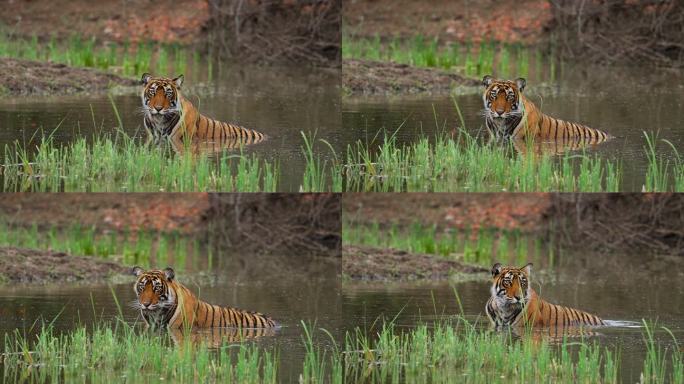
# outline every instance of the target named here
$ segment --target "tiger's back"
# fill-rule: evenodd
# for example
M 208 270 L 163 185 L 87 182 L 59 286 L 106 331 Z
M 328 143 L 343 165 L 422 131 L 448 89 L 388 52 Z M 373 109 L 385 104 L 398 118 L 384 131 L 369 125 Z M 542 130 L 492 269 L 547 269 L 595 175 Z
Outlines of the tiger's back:
M 551 117 L 541 112 L 534 103 L 524 96 L 523 91 L 527 81 L 523 78 L 519 78 L 514 81 L 494 79 L 490 76 L 484 76 L 483 83 L 485 90 L 483 95 L 485 123 L 486 127 L 493 135 L 521 139 L 528 138 L 570 143 L 598 144 L 613 138 L 608 134 L 600 130 L 576 123 L 565 121 Z
M 243 144 L 256 144 L 268 138 L 264 134 L 235 124 L 219 121 L 202 115 L 189 100 L 182 96 L 180 91 L 183 80 L 183 74 L 173 79 L 159 77 L 155 78 L 146 73 L 142 77 L 141 81 L 143 85 L 142 98 L 144 117 L 144 125 L 150 137 L 156 141 L 168 138 L 177 144 L 187 140 L 193 140 L 197 139 L 213 141 L 234 143 L 237 138 Z
M 492 279 L 491 296 L 486 305 L 485 311 L 492 324 L 497 327 L 511 326 L 518 327 L 524 326 L 541 327 L 562 327 L 595 326 L 605 325 L 604 321 L 599 317 L 590 313 L 572 308 L 550 303 L 541 299 L 531 287 L 529 281 L 532 263 L 522 268 L 503 267 L 498 263 L 492 267 Z
M 139 309 L 143 318 L 147 325 L 157 328 L 167 327 L 172 328 L 195 327 L 201 328 L 222 327 L 257 328 L 271 328 L 279 326 L 272 318 L 263 314 L 230 307 L 224 307 L 210 304 L 196 297 L 187 287 L 176 281 L 173 269 L 143 271 L 140 267 L 134 267 L 133 272 L 137 277 L 134 288 L 137 298 L 134 306 Z

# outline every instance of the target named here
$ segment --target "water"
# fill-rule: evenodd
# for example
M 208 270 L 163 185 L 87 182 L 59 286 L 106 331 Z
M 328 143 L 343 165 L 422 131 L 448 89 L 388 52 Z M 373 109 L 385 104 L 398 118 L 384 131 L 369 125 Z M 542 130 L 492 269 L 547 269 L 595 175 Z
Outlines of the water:
M 271 316 L 283 325 L 274 335 L 265 335 L 246 342 L 257 344 L 265 350 L 278 349 L 280 362 L 278 373 L 281 382 L 295 382 L 301 372 L 305 350 L 302 342 L 303 332 L 302 323 L 329 330 L 339 344 L 342 339 L 342 321 L 340 311 L 340 288 L 337 276 L 339 264 L 316 261 L 297 255 L 250 256 L 247 263 L 231 255 L 222 255 L 228 258 L 224 266 L 202 271 L 176 270 L 177 279 L 206 301 L 210 303 L 258 311 Z M 82 285 L 66 284 L 46 286 L 0 286 L 0 335 L 18 330 L 23 333 L 35 334 L 35 323 L 39 328 L 42 321 L 53 322 L 57 332 L 66 332 L 74 328 L 76 324 L 90 325 L 101 320 L 112 320 L 120 315 L 113 294 L 122 306 L 123 318 L 129 323 L 142 321 L 137 312 L 128 305 L 136 298 L 132 288 L 135 279 L 132 275 L 129 282 L 109 285 L 105 284 Z M 274 258 L 296 265 L 307 265 L 306 270 L 296 268 L 272 270 L 259 266 L 274 263 Z M 316 332 L 316 343 L 323 347 L 329 347 L 333 344 L 330 338 L 320 332 Z M 212 336 L 205 331 L 200 333 L 205 341 Z
M 525 93 L 544 113 L 559 119 L 576 122 L 608 132 L 618 138 L 587 151 L 603 158 L 620 161 L 624 174 L 622 191 L 642 191 L 648 162 L 644 150 L 646 143 L 643 132 L 657 133 L 659 139 L 665 139 L 671 142 L 675 148 L 681 149 L 684 142 L 684 132 L 681 121 L 684 117 L 684 103 L 680 100 L 684 87 L 684 71 L 646 68 L 594 67 L 572 67 L 565 64 L 556 79 L 552 81 L 542 75 L 528 76 Z M 433 136 L 437 129 L 455 130 L 461 125 L 452 100 L 449 96 L 403 96 L 374 97 L 349 97 L 344 99 L 342 110 L 342 125 L 352 136 L 372 138 L 378 130 L 393 132 L 402 126 L 397 135 L 398 143 L 412 143 L 420 132 Z M 473 134 L 484 134 L 484 121 L 481 115 L 483 107 L 481 96 L 482 88 L 462 90 L 455 98 L 462 112 L 467 130 Z M 671 160 L 674 156 L 671 146 L 661 142 L 658 146 L 660 154 Z
M 684 281 L 672 277 L 672 261 L 658 257 L 594 254 L 574 254 L 565 252 L 557 268 L 549 268 L 539 262 L 539 272 L 533 272 L 532 286 L 546 301 L 584 310 L 610 320 L 625 322 L 657 321 L 658 326 L 664 326 L 670 329 L 680 342 L 684 336 L 684 307 L 673 302 L 673 298 L 680 297 L 684 294 Z M 342 307 L 346 322 L 369 329 L 375 320 L 381 316 L 388 320 L 395 317 L 399 328 L 410 328 L 419 323 L 430 323 L 441 319 L 452 318 L 461 312 L 454 291 L 458 292 L 466 318 L 481 325 L 483 329 L 488 327 L 488 320 L 484 312 L 484 306 L 489 297 L 490 282 L 484 274 L 482 281 L 458 283 L 413 283 L 373 284 L 348 282 L 343 285 L 343 298 Z M 642 369 L 646 348 L 643 338 L 643 328 L 623 326 L 596 328 L 597 335 L 587 339 L 606 346 L 617 346 L 620 350 L 620 374 L 623 382 L 636 382 Z M 660 328 L 655 334 L 659 344 L 672 346 L 672 337 Z
M 245 148 L 244 153 L 250 156 L 253 152 L 266 161 L 279 161 L 281 175 L 279 191 L 298 191 L 306 163 L 302 152 L 303 140 L 300 132 L 315 134 L 317 138 L 325 138 L 339 151 L 343 146 L 340 136 L 342 130 L 340 121 L 339 70 L 266 67 L 240 67 L 214 64 L 211 79 L 206 69 L 186 73 L 184 86 L 187 90 L 184 94 L 203 114 L 221 121 L 233 122 L 269 135 L 270 139 L 263 143 Z M 5 98 L 0 102 L 0 149 L 17 140 L 21 143 L 27 143 L 38 132 L 37 137 L 41 136 L 40 129 L 48 134 L 60 125 L 54 136 L 57 143 L 66 143 L 84 135 L 89 137 L 100 131 L 113 133 L 119 124 L 107 95 L 77 96 Z M 124 129 L 128 134 L 145 138 L 139 89 L 134 89 L 112 98 L 121 116 Z M 328 147 L 317 144 L 315 152 L 326 158 L 333 158 Z

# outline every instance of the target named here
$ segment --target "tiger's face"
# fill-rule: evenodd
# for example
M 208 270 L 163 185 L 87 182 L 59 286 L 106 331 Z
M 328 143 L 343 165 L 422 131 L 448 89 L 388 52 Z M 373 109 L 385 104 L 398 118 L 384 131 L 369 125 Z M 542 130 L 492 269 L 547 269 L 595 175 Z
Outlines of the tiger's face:
M 506 267 L 502 267 L 501 263 L 496 263 L 491 270 L 493 282 L 491 289 L 491 295 L 496 301 L 503 305 L 513 305 L 523 304 L 529 299 L 530 289 L 529 277 L 531 273 L 531 262 L 522 268 Z
M 502 121 L 507 118 L 521 115 L 523 111 L 521 105 L 520 96 L 526 84 L 525 78 L 519 78 L 514 81 L 506 80 L 497 80 L 488 75 L 483 78 L 482 84 L 485 88 L 483 99 L 485 109 L 484 112 L 486 118 L 495 121 Z
M 183 82 L 184 77 L 181 75 L 173 79 L 163 78 L 155 78 L 146 72 L 142 77 L 141 82 L 143 84 L 142 99 L 144 112 L 148 118 L 158 118 L 170 114 L 178 113 L 180 105 L 179 91 Z
M 169 284 L 173 279 L 175 274 L 172 268 L 167 268 L 163 270 L 153 270 L 145 271 L 139 267 L 135 267 L 132 272 L 137 278 L 134 288 L 137 298 L 134 306 L 140 310 L 154 312 L 173 306 L 175 302 L 175 295 L 173 289 L 170 289 Z

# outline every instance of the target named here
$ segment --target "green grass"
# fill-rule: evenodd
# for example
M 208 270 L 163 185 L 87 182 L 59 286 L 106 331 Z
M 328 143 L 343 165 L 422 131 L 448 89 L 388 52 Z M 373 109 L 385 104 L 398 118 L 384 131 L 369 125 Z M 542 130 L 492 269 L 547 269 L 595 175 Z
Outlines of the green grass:
M 380 191 L 384 192 L 405 191 L 447 192 L 470 191 L 505 191 L 518 192 L 541 191 L 569 191 L 598 192 L 619 190 L 622 172 L 619 164 L 593 156 L 575 152 L 567 152 L 559 157 L 548 154 L 523 156 L 516 154 L 510 143 L 496 143 L 486 144 L 462 130 L 455 139 L 439 132 L 433 141 L 422 135 L 406 146 L 398 144 L 395 136 L 391 136 L 380 143 L 377 150 L 360 141 L 348 147 L 345 168 L 346 191 Z
M 137 77 L 146 72 L 161 74 L 184 73 L 191 58 L 190 50 L 176 43 L 170 44 L 146 42 L 134 44 L 128 42 L 120 43 L 98 41 L 94 36 L 90 38 L 75 34 L 69 38 L 58 41 L 54 36 L 46 41 L 41 41 L 35 36 L 29 38 L 13 36 L 6 28 L 1 28 L 0 33 L 0 57 L 14 58 L 61 63 L 71 66 L 95 68 L 124 75 Z M 193 69 L 199 71 L 199 66 L 193 65 Z M 210 71 L 206 74 L 211 75 Z
M 649 163 L 643 187 L 643 191 L 648 192 L 670 192 L 668 191 L 680 192 L 684 191 L 684 161 L 676 147 L 673 143 L 667 140 L 660 140 L 666 148 L 672 151 L 672 156 L 668 156 L 666 152 L 662 151 L 658 147 L 659 141 L 655 133 L 648 134 L 644 132 L 646 145 L 644 149 Z
M 212 247 L 202 243 L 197 239 L 172 232 L 168 233 L 159 233 L 140 230 L 136 231 L 109 231 L 105 232 L 95 227 L 77 225 L 53 227 L 42 229 L 36 224 L 30 227 L 15 225 L 0 220 L 0 246 L 9 246 L 34 249 L 40 249 L 65 252 L 73 255 L 98 257 L 107 260 L 112 260 L 128 266 L 139 265 L 146 268 L 162 265 L 174 265 L 181 270 L 187 265 L 196 265 L 202 260 L 207 260 L 211 269 Z
M 542 60 L 542 52 L 537 48 L 530 48 L 517 44 L 513 44 L 483 41 L 479 44 L 465 43 L 443 42 L 436 38 L 430 38 L 418 35 L 411 38 L 400 38 L 382 39 L 378 36 L 373 38 L 357 37 L 352 34 L 344 34 L 342 42 L 343 57 L 349 59 L 365 59 L 377 61 L 390 61 L 418 67 L 431 67 L 449 70 L 456 70 L 465 75 L 480 77 L 489 74 L 494 74 L 501 77 L 518 76 L 526 77 L 531 74 L 529 56 L 533 55 L 538 58 L 534 66 L 537 71 L 542 71 L 549 76 L 556 76 L 552 58 Z
M 3 382 L 78 382 L 107 383 L 124 381 L 145 383 L 152 382 L 194 383 L 201 382 L 279 383 L 280 364 L 278 347 L 267 350 L 249 342 L 223 344 L 216 350 L 203 343 L 195 344 L 188 342 L 175 346 L 168 334 L 143 331 L 120 321 L 113 324 L 104 323 L 88 328 L 81 325 L 66 333 L 58 334 L 49 326 L 44 326 L 35 339 L 27 337 L 18 332 L 5 334 L 3 360 Z M 301 383 L 341 383 L 341 366 L 332 353 L 327 353 L 315 343 L 311 330 L 304 328 L 308 335 L 301 340 L 306 351 L 301 370 Z
M 178 192 L 193 191 L 225 191 L 268 192 L 277 190 L 279 170 L 278 164 L 259 159 L 255 154 L 251 156 L 225 154 L 215 159 L 205 156 L 195 156 L 189 150 L 181 154 L 174 154 L 153 145 L 145 145 L 124 134 L 102 134 L 93 138 L 91 142 L 82 137 L 63 145 L 55 144 L 51 138 L 45 136 L 32 152 L 16 141 L 13 146 L 5 146 L 5 163 L 2 174 L 4 191 L 85 191 L 89 192 L 108 191 L 174 191 Z
M 519 340 L 506 333 L 483 331 L 468 321 L 460 318 L 453 321 L 442 321 L 432 326 L 421 325 L 405 331 L 386 323 L 373 337 L 358 329 L 347 334 L 344 353 L 345 382 L 383 383 L 447 383 L 456 382 L 495 383 L 499 382 L 582 383 L 598 382 L 617 383 L 627 379 L 619 376 L 620 351 L 613 347 L 603 347 L 584 340 L 574 341 L 563 340 L 558 346 L 523 334 Z M 647 343 L 648 352 L 643 364 L 643 383 L 682 383 L 682 352 L 676 347 L 663 347 Z
M 438 232 L 437 227 L 416 223 L 406 227 L 400 227 L 394 223 L 383 229 L 378 223 L 364 224 L 354 224 L 344 221 L 342 235 L 344 244 L 355 245 L 364 245 L 376 247 L 400 249 L 415 253 L 434 254 L 445 258 L 483 266 L 488 268 L 496 262 L 520 265 L 530 262 L 538 263 L 543 260 L 543 265 L 553 266 L 555 255 L 553 243 L 544 244 L 539 238 L 532 239 L 518 231 L 473 230 Z

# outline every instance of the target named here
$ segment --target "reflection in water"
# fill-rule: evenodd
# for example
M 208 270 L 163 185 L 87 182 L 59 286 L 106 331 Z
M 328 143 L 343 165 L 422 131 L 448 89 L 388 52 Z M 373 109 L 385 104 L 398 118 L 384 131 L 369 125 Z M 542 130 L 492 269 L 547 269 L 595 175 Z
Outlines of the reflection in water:
M 557 140 L 538 140 L 532 141 L 511 139 L 510 140 L 493 137 L 491 141 L 498 144 L 504 144 L 508 142 L 512 143 L 515 150 L 519 155 L 526 156 L 531 156 L 538 158 L 549 155 L 561 155 L 567 152 L 596 152 L 600 143 L 584 140 L 577 138 L 560 138 Z
M 168 332 L 176 346 L 183 346 L 189 343 L 192 345 L 202 345 L 217 349 L 226 343 L 233 344 L 265 337 L 276 336 L 278 328 L 224 328 L 208 328 L 187 330 L 181 329 L 169 329 Z
M 252 137 L 248 138 L 230 137 L 217 140 L 208 140 L 196 138 L 186 141 L 176 137 L 170 138 L 167 140 L 156 140 L 149 136 L 146 145 L 157 145 L 163 149 L 167 149 L 167 147 L 175 153 L 181 155 L 189 153 L 195 156 L 204 155 L 212 157 L 216 157 L 227 151 L 237 151 L 238 153 L 247 148 L 247 146 L 255 145 L 267 140 L 267 137 L 263 136 L 258 138 Z

